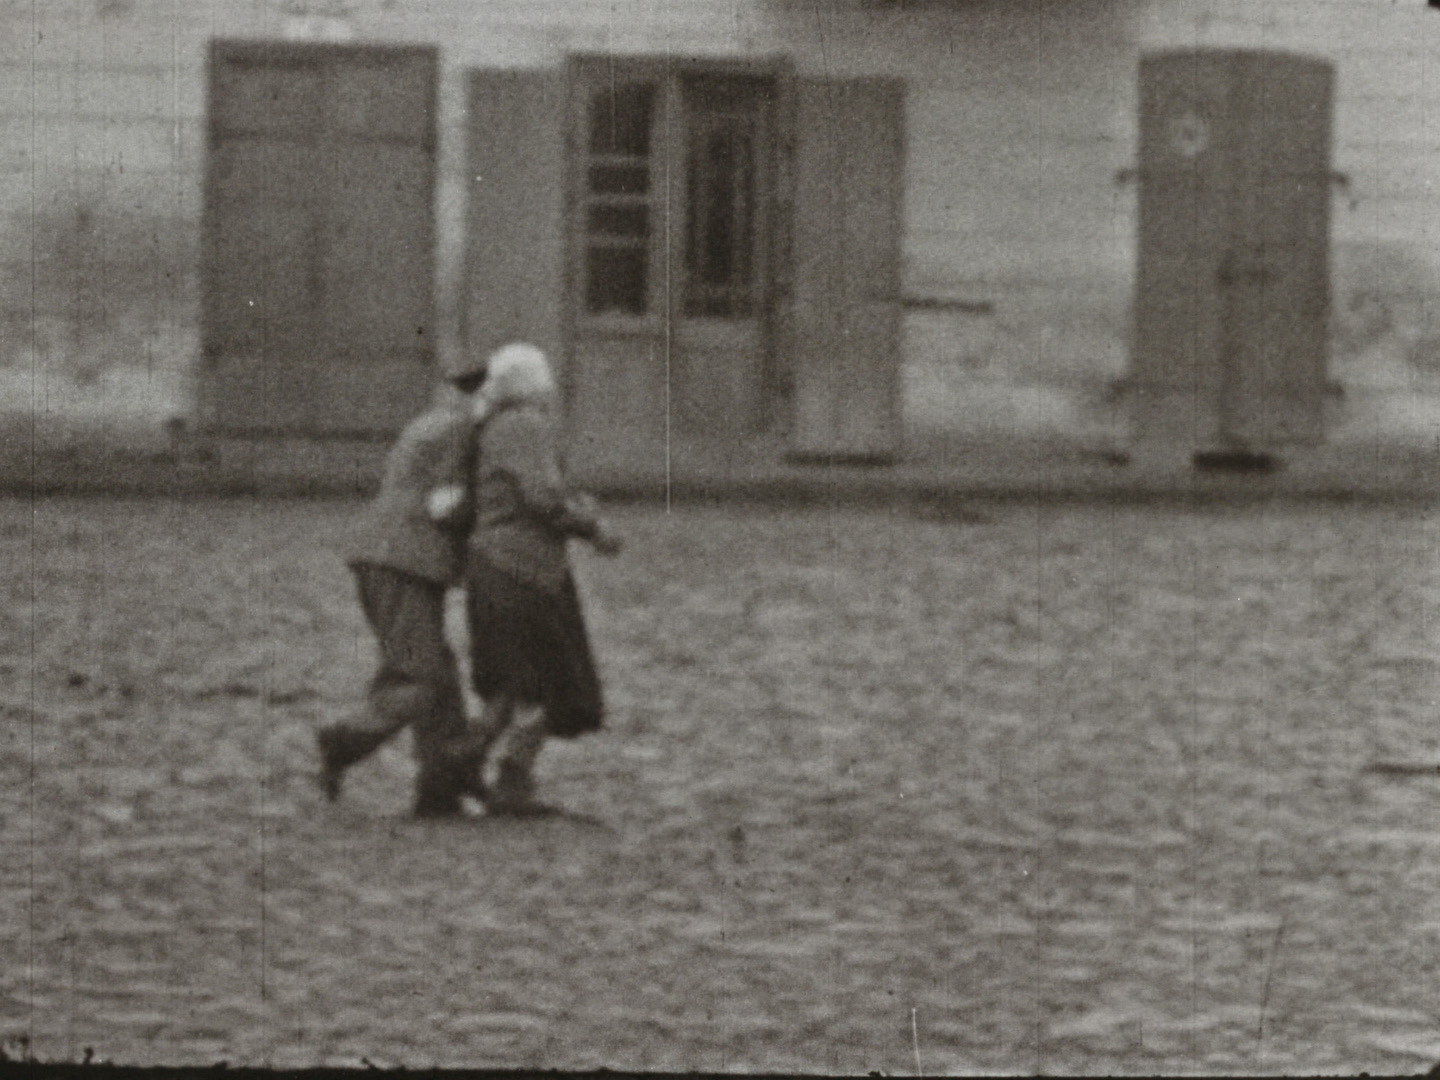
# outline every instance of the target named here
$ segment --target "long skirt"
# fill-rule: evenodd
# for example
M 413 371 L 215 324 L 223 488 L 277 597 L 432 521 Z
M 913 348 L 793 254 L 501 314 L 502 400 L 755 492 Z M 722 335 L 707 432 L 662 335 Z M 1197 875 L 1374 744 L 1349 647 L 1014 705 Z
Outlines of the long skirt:
M 541 706 L 546 717 L 550 735 L 571 739 L 600 729 L 603 719 L 602 693 L 575 583 L 568 573 L 560 589 L 544 589 L 473 558 L 466 586 L 472 685 L 482 700 L 508 693 L 518 705 Z

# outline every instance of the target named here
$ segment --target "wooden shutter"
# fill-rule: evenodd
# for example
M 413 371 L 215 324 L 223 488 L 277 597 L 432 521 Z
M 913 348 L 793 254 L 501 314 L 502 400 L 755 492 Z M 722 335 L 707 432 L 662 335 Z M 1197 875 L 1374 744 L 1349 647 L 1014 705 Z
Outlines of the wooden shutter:
M 323 196 L 313 180 L 323 161 L 320 144 L 325 108 L 325 68 L 317 56 L 294 50 L 218 42 L 212 48 L 210 68 L 210 140 L 205 203 L 205 251 L 203 267 L 203 341 L 206 363 L 199 383 L 200 410 L 208 428 L 233 433 L 275 431 L 303 422 L 302 405 L 286 384 L 305 374 L 296 370 L 321 352 L 320 264 L 324 214 Z
M 560 71 L 476 71 L 470 74 L 466 293 L 464 312 L 466 349 L 485 354 L 508 342 L 524 340 L 544 349 L 557 367 L 557 378 L 565 385 L 561 316 L 564 284 L 565 83 Z
M 1328 350 L 1329 289 L 1329 216 L 1332 194 L 1330 163 L 1334 71 L 1328 61 L 1280 54 L 1258 56 L 1236 64 L 1234 98 L 1243 104 L 1237 120 L 1237 166 L 1229 263 L 1222 270 L 1221 288 L 1225 307 L 1224 377 L 1220 403 L 1223 430 L 1230 444 L 1252 447 L 1318 442 L 1323 439 Z
M 232 433 L 389 436 L 425 404 L 433 381 L 433 186 L 437 52 L 429 47 L 348 46 L 286 42 L 215 42 L 210 56 L 210 156 L 206 178 L 203 343 L 206 363 L 199 382 L 200 408 L 207 428 Z
M 904 154 L 904 83 L 898 80 L 797 78 L 793 86 L 793 195 L 790 264 L 792 298 L 787 337 L 794 364 L 792 450 L 799 457 L 882 460 L 893 458 L 900 446 L 899 385 L 902 197 Z

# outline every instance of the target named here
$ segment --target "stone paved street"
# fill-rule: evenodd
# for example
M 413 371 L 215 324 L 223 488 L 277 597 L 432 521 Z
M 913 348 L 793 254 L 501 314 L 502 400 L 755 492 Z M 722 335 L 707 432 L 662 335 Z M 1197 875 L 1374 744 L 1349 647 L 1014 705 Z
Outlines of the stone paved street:
M 1279 1074 L 1421 1071 L 1440 1058 L 1440 774 L 1436 709 L 1440 515 L 1424 508 L 1289 502 L 1191 508 L 989 503 L 972 513 L 722 507 L 616 509 L 629 548 L 614 562 L 575 553 L 612 714 L 603 734 L 545 751 L 541 791 L 570 812 L 556 819 L 425 824 L 406 820 L 411 764 L 403 741 L 357 771 L 339 805 L 324 804 L 311 781 L 314 725 L 360 707 L 373 650 L 343 566 L 326 548 L 350 527 L 351 502 L 14 499 L 0 503 L 0 844 L 0 1035 L 10 1056 L 142 1064 L 470 1066 L 754 1071 Z

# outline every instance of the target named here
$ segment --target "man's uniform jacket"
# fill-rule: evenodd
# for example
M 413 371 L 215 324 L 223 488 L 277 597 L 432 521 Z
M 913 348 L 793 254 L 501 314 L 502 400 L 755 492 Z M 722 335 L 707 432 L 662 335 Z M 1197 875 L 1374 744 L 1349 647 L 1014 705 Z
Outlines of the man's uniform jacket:
M 445 586 L 457 583 L 462 576 L 465 546 L 463 533 L 434 523 L 426 503 L 434 488 L 455 485 L 467 489 L 475 425 L 468 403 L 458 401 L 434 406 L 407 425 L 388 454 L 379 493 L 367 508 L 355 535 L 343 546 L 347 563 L 386 566 Z

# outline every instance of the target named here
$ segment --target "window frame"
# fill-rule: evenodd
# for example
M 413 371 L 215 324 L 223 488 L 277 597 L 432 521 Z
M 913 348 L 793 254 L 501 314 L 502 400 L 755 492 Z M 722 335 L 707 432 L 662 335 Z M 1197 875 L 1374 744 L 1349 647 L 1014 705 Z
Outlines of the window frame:
M 683 268 L 684 222 L 670 220 L 670 210 L 685 194 L 671 189 L 684 176 L 686 140 L 668 137 L 684 119 L 685 82 L 689 78 L 727 75 L 763 78 L 773 81 L 777 110 L 784 96 L 785 79 L 794 72 L 790 60 L 785 56 L 668 58 L 641 54 L 572 53 L 565 58 L 569 90 L 566 198 L 566 283 L 570 326 L 589 336 L 613 336 L 661 333 L 672 319 L 681 318 L 679 289 L 671 287 Z M 587 184 L 591 162 L 589 119 L 593 91 L 605 83 L 650 82 L 656 91 L 650 129 L 650 175 L 646 201 L 650 209 L 645 313 L 637 314 L 614 311 L 594 312 L 587 310 L 589 233 L 586 217 L 596 201 Z M 757 217 L 757 253 L 773 248 L 776 224 L 766 212 Z M 766 274 L 758 286 L 754 317 L 759 317 L 766 305 L 765 292 L 773 286 L 773 274 Z M 773 135 L 767 152 L 774 157 L 781 149 Z

